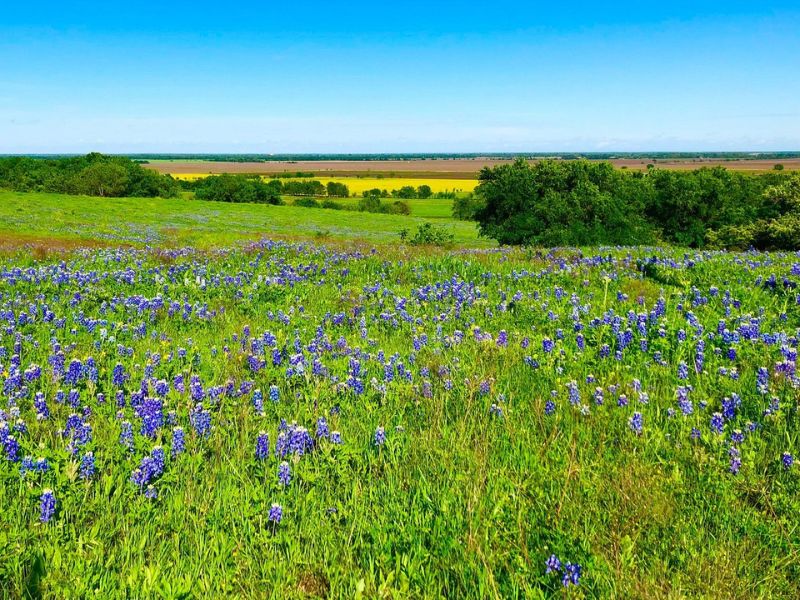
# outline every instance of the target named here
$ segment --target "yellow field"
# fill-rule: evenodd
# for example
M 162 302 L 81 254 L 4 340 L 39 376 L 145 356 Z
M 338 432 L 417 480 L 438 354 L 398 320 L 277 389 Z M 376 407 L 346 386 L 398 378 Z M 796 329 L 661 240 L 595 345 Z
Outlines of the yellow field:
M 331 181 L 347 185 L 350 193 L 360 194 L 367 190 L 376 188 L 389 191 L 406 186 L 418 187 L 422 185 L 428 185 L 434 193 L 446 191 L 458 191 L 465 192 L 472 191 L 478 184 L 478 180 L 462 179 L 409 178 L 393 177 L 382 178 L 378 177 L 310 177 L 300 179 L 314 179 L 319 181 L 324 185 Z M 194 180 L 209 176 L 202 173 L 186 174 L 171 174 L 175 179 Z M 265 176 L 261 179 L 270 180 L 269 176 Z

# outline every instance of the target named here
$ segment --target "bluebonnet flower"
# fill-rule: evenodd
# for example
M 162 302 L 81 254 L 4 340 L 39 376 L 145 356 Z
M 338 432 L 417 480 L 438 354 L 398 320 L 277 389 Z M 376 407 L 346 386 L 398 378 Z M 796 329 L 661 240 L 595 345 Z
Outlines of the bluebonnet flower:
M 545 404 L 545 408 L 544 410 L 546 415 L 551 415 L 555 412 L 556 408 L 556 406 L 554 402 L 550 399 L 549 398 Z
M 629 419 L 629 427 L 638 435 L 642 434 L 643 422 L 643 418 L 641 412 L 634 412 L 632 416 Z
M 256 389 L 253 393 L 252 400 L 255 411 L 260 414 L 264 413 L 263 397 L 263 393 L 260 389 Z
M 580 394 L 577 383 L 576 381 L 572 381 L 567 384 L 568 392 L 568 396 L 570 404 L 575 405 L 580 405 Z
M 492 403 L 489 410 L 490 415 L 495 416 L 501 419 L 505 416 L 504 415 L 502 408 L 495 403 Z
M 379 426 L 376 430 L 374 436 L 374 445 L 380 447 L 385 443 L 386 439 L 384 429 L 383 427 Z
M 269 438 L 267 433 L 263 431 L 260 431 L 257 438 L 256 442 L 255 455 L 257 459 L 262 460 L 268 458 L 269 454 Z
M 173 428 L 171 448 L 171 455 L 173 458 L 177 456 L 185 451 L 185 433 L 182 427 L 178 426 Z
M 769 373 L 766 367 L 760 367 L 757 372 L 757 391 L 762 394 L 767 394 L 769 390 Z
M 691 439 L 692 439 L 696 440 L 701 438 L 701 434 L 700 430 L 696 428 L 692 428 L 690 434 Z
M 725 423 L 724 422 L 722 413 L 716 412 L 712 416 L 710 422 L 710 426 L 713 431 L 719 434 L 723 433 Z
M 207 437 L 211 431 L 211 416 L 210 412 L 204 409 L 202 404 L 198 403 L 190 414 L 190 421 L 195 432 L 200 437 Z
M 150 484 L 149 483 L 143 493 L 145 497 L 151 500 L 157 499 L 158 495 L 157 490 L 154 485 Z
M 142 419 L 140 434 L 153 438 L 157 435 L 156 434 L 163 424 L 163 403 L 160 399 L 147 397 L 136 407 L 136 414 Z
M 19 444 L 13 435 L 6 435 L 3 441 L 3 445 L 7 460 L 14 462 L 17 462 L 19 459 L 19 452 L 20 448 Z
M 154 389 L 157 396 L 163 397 L 167 395 L 169 391 L 169 385 L 167 381 L 161 379 L 155 382 Z
M 564 564 L 564 572 L 562 578 L 562 583 L 564 587 L 568 587 L 570 585 L 579 585 L 582 567 L 578 564 L 568 563 Z
M 127 381 L 128 377 L 122 364 L 117 363 L 113 369 L 112 374 L 112 382 L 114 386 L 118 388 L 123 386 L 126 381 Z
M 132 424 L 128 421 L 123 421 L 121 424 L 121 432 L 119 438 L 119 443 L 123 446 L 129 450 L 133 450 L 134 442 Z
M 546 567 L 545 574 L 548 574 L 552 572 L 557 572 L 561 570 L 561 563 L 559 559 L 554 554 L 550 554 L 552 555 L 547 559 L 545 563 Z
M 339 431 L 332 431 L 331 434 L 330 439 L 331 443 L 338 445 L 342 443 L 341 435 Z
M 48 523 L 55 513 L 56 507 L 56 500 L 52 490 L 50 489 L 44 489 L 40 499 L 40 521 L 43 523 Z
M 65 377 L 65 382 L 71 385 L 75 385 L 81 380 L 83 371 L 81 361 L 77 359 L 73 359 L 70 363 L 67 371 Z
M 80 464 L 79 473 L 81 478 L 86 480 L 90 479 L 94 476 L 96 467 L 95 466 L 95 461 L 93 453 L 89 451 L 82 456 Z
M 740 452 L 737 448 L 733 446 L 729 448 L 730 463 L 729 470 L 732 474 L 738 474 L 741 467 L 741 456 Z
M 554 347 L 554 343 L 551 339 L 547 338 L 544 338 L 542 342 L 542 347 L 544 352 L 546 353 L 550 353 L 553 351 Z
M 681 361 L 678 366 L 678 371 L 677 373 L 678 379 L 684 380 L 688 378 L 689 371 L 688 366 L 684 361 Z
M 280 391 L 277 385 L 271 385 L 269 389 L 269 398 L 273 403 L 277 403 L 280 399 Z
M 284 486 L 288 486 L 291 480 L 291 473 L 289 463 L 285 461 L 280 463 L 278 470 L 278 479 L 280 484 Z
M 276 525 L 280 523 L 282 519 L 283 514 L 283 510 L 281 505 L 277 503 L 273 503 L 270 508 L 268 515 L 268 520 Z
M 327 438 L 329 434 L 329 428 L 326 419 L 323 417 L 319 417 L 317 421 L 316 428 L 316 438 Z
M 735 429 L 731 434 L 730 439 L 731 437 L 731 442 L 735 444 L 739 444 L 743 442 L 744 440 L 744 435 L 742 431 L 738 429 Z
M 37 412 L 37 420 L 44 420 L 50 417 L 50 413 L 49 408 L 48 408 L 44 394 L 41 392 L 36 392 L 34 399 L 34 407 Z
M 787 469 L 791 468 L 794 462 L 794 459 L 792 455 L 788 452 L 784 452 L 782 455 L 782 463 L 785 469 Z

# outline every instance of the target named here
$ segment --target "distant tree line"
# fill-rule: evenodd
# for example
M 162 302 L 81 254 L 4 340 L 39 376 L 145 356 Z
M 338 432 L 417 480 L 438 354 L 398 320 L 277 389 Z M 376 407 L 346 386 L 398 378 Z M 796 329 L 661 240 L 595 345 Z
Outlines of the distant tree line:
M 93 153 L 83 156 L 55 158 L 11 157 L 0 158 L 0 188 L 24 192 L 46 192 L 111 197 L 175 197 L 179 191 L 179 184 L 171 177 L 145 168 L 129 158 Z
M 281 196 L 286 195 L 306 197 L 349 197 L 349 188 L 344 184 L 336 182 L 329 182 L 325 185 L 317 180 L 284 180 L 278 179 L 263 180 L 259 175 L 239 175 L 224 174 L 205 177 L 189 181 L 181 181 L 181 185 L 184 189 L 194 191 L 197 199 L 228 202 L 243 202 L 277 204 L 282 204 Z
M 776 171 L 759 175 L 737 173 L 721 167 L 676 171 L 651 168 L 646 172 L 632 172 L 615 169 L 610 163 L 545 161 L 532 165 L 522 159 L 514 163 L 481 170 L 474 200 L 454 203 L 454 215 L 462 218 L 471 212 L 479 224 L 481 233 L 504 244 L 528 244 L 545 246 L 668 243 L 698 248 L 707 246 L 732 248 L 793 249 L 800 247 L 800 175 Z

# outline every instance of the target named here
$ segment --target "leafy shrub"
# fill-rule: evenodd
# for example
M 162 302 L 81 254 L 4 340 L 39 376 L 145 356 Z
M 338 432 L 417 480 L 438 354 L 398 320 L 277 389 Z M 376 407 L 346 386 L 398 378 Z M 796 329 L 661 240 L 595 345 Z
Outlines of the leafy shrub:
M 298 198 L 293 201 L 295 206 L 311 208 L 320 208 L 321 204 L 317 200 L 313 198 L 303 197 L 305 198 Z
M 276 205 L 282 203 L 281 196 L 281 181 L 273 180 L 264 183 L 260 178 L 241 175 L 224 174 L 217 176 L 211 176 L 201 179 L 196 188 L 196 198 L 203 200 L 230 202 L 263 203 Z
M 452 210 L 453 217 L 459 220 L 475 220 L 478 211 L 484 208 L 484 202 L 472 194 L 467 195 L 469 196 L 454 199 Z
M 441 226 L 434 225 L 430 223 L 425 223 L 419 226 L 415 234 L 411 237 L 407 229 L 403 229 L 399 234 L 402 241 L 415 246 L 424 245 L 428 245 L 444 247 L 452 245 L 455 236 L 448 230 Z

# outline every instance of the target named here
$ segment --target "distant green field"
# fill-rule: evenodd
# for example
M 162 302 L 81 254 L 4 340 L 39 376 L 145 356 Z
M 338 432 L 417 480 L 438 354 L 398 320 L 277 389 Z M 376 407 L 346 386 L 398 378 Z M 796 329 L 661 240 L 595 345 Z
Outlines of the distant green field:
M 456 245 L 491 246 L 493 241 L 478 237 L 475 224 L 449 219 L 449 200 L 411 200 L 413 215 L 402 216 L 284 206 L 218 203 L 186 199 L 134 198 L 100 198 L 40 193 L 0 192 L 0 239 L 53 238 L 64 240 L 95 240 L 116 243 L 172 245 L 217 246 L 240 240 L 269 236 L 316 237 L 347 240 L 363 240 L 376 244 L 396 243 L 401 229 L 413 229 L 426 221 L 446 226 L 454 234 Z
M 429 219 L 443 219 L 452 220 L 452 199 L 440 199 L 431 198 L 427 199 L 412 199 L 406 200 L 411 209 L 411 216 Z M 355 208 L 358 204 L 361 198 L 333 198 L 334 201 L 341 205 Z M 385 202 L 392 202 L 396 200 L 391 198 L 382 200 Z

